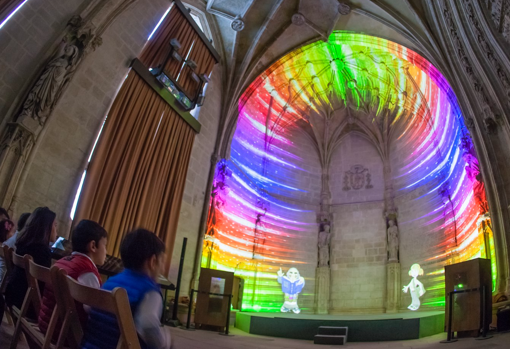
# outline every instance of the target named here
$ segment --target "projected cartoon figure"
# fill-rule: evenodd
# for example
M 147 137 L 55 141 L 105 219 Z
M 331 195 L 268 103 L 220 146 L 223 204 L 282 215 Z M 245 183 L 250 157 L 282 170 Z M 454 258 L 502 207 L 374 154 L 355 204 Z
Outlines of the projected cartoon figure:
M 407 285 L 403 287 L 403 292 L 406 294 L 409 288 L 412 299 L 412 303 L 407 308 L 414 311 L 419 309 L 421 303 L 419 298 L 424 295 L 426 291 L 423 285 L 417 278 L 419 275 L 423 275 L 424 273 L 423 269 L 421 268 L 419 264 L 413 264 L 409 270 L 409 274 L 412 278 L 411 282 Z
M 281 268 L 277 273 L 278 277 L 277 280 L 282 286 L 282 291 L 285 295 L 284 299 L 285 299 L 284 303 L 281 308 L 281 312 L 287 312 L 292 311 L 297 314 L 301 311 L 297 303 L 298 299 L 298 295 L 302 290 L 305 284 L 304 278 L 300 276 L 299 271 L 295 268 L 290 268 L 285 276 Z

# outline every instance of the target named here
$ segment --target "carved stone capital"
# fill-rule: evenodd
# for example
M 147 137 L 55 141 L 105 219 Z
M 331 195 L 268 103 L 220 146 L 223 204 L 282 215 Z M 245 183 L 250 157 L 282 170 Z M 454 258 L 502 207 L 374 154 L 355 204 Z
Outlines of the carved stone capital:
M 351 7 L 347 4 L 342 2 L 338 4 L 338 12 L 342 15 L 348 15 L 351 11 Z
M 293 15 L 291 20 L 294 25 L 300 26 L 306 23 L 306 20 L 304 16 L 300 13 L 297 13 Z
M 245 24 L 243 20 L 241 18 L 237 17 L 232 21 L 231 26 L 231 27 L 233 30 L 238 32 L 243 30 L 245 26 Z
M 491 117 L 488 117 L 484 119 L 484 123 L 487 134 L 492 135 L 498 134 L 497 133 L 498 127 L 497 123 L 495 119 Z

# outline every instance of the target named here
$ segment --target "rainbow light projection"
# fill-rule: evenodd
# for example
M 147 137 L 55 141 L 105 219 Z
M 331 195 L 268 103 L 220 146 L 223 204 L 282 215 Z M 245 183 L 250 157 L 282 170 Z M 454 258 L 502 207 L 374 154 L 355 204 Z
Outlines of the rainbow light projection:
M 425 271 L 423 279 L 427 292 L 422 306 L 444 306 L 444 265 L 479 257 L 492 258 L 494 282 L 496 278 L 494 245 L 484 187 L 479 174 L 478 162 L 454 94 L 444 77 L 427 61 L 416 53 L 402 46 L 379 38 L 347 32 L 334 32 L 327 43 L 317 42 L 291 52 L 274 64 L 253 82 L 240 99 L 238 125 L 232 141 L 231 158 L 218 163 L 212 191 L 207 231 L 203 248 L 202 266 L 232 271 L 244 279 L 243 310 L 264 311 L 279 311 L 282 299 L 276 273 L 281 266 L 285 272 L 290 267 L 298 268 L 307 281 L 314 280 L 317 246 L 316 210 L 297 205 L 294 199 L 308 195 L 298 182 L 305 174 L 320 184 L 320 176 L 314 175 L 297 149 L 297 143 L 288 138 L 288 131 L 306 123 L 310 127 L 316 127 L 309 115 L 323 115 L 335 110 L 349 109 L 369 129 L 384 129 L 391 143 L 391 151 L 405 155 L 393 172 L 395 192 L 407 192 L 423 187 L 425 193 L 415 200 L 425 200 L 431 208 L 421 219 L 420 234 L 442 233 L 428 256 L 420 256 L 411 263 L 420 263 Z M 313 296 L 313 290 L 304 288 L 304 295 Z M 312 305 L 309 301 L 303 309 L 311 310 Z

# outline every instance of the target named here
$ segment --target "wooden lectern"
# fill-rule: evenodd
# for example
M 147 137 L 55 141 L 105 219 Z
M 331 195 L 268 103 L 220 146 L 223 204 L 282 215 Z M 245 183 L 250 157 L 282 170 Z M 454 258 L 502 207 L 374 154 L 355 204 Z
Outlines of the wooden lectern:
M 229 272 L 205 268 L 201 268 L 196 306 L 195 322 L 195 326 L 206 325 L 212 326 L 220 328 L 224 328 L 229 314 L 230 302 L 232 295 L 234 279 L 234 272 Z
M 452 298 L 453 302 L 452 332 L 477 331 L 477 332 L 485 326 L 486 332 L 492 320 L 492 293 L 491 260 L 479 258 L 451 265 L 445 266 L 445 292 L 446 300 L 445 323 L 446 330 L 449 330 L 448 326 L 449 312 L 450 306 L 449 301 L 450 299 L 449 294 L 453 292 Z

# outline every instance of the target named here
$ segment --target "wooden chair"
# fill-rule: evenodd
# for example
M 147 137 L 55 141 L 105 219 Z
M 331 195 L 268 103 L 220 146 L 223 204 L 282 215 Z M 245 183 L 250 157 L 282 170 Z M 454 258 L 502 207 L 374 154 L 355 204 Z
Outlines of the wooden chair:
M 43 334 L 35 324 L 28 322 L 25 318 L 20 317 L 22 331 L 28 336 L 30 336 L 34 343 L 42 349 L 56 348 L 51 343 L 57 322 L 59 315 L 57 304 L 53 310 L 46 334 Z M 42 304 L 42 294 L 39 288 L 39 282 L 42 282 L 46 285 L 52 285 L 50 270 L 47 268 L 34 263 L 32 259 L 29 259 L 29 267 L 28 269 L 29 273 L 28 280 L 29 288 L 37 290 L 36 291 L 33 297 L 38 298 L 38 304 Z
M 56 348 L 62 348 L 65 344 L 72 349 L 79 349 L 83 335 L 83 330 L 78 315 L 75 302 L 70 293 L 66 278 L 67 278 L 67 273 L 66 271 L 55 266 L 50 269 L 50 273 L 56 302 L 56 308 L 62 321 L 62 324 L 59 337 L 57 341 Z
M 33 306 L 36 314 L 40 313 L 39 312 L 41 300 L 41 296 L 39 292 L 39 288 L 37 282 L 35 282 L 35 286 L 30 281 L 32 277 L 29 272 L 29 264 L 32 259 L 30 255 L 21 256 L 13 252 L 13 265 L 18 267 L 24 269 L 27 277 L 28 287 L 20 310 L 13 306 L 11 308 L 11 314 L 16 321 L 16 324 L 11 343 L 10 349 L 16 349 L 22 331 L 28 324 L 32 327 L 37 326 L 36 324 L 27 321 L 26 315 L 29 308 Z
M 120 331 L 120 335 L 117 349 L 141 349 L 131 310 L 126 290 L 122 288 L 115 288 L 112 292 L 108 291 L 89 287 L 80 284 L 70 277 L 66 275 L 65 271 L 52 269 L 52 279 L 59 294 L 55 296 L 59 307 L 61 316 L 64 320 L 62 331 L 66 331 L 70 330 L 69 338 L 72 338 L 70 345 L 71 348 L 79 348 L 74 344 L 81 343 L 83 332 L 79 320 L 76 314 L 76 305 L 75 301 L 94 308 L 113 314 L 116 318 Z M 57 343 L 57 348 L 60 342 L 60 337 Z
M 12 272 L 13 268 L 12 259 L 13 249 L 12 249 L 7 246 L 1 246 L 0 251 L 0 257 L 5 261 L 6 271 L 2 280 L 0 284 L 0 294 L 4 294 L 6 289 L 8 280 Z
M 13 268 L 13 264 L 12 259 L 13 249 L 6 246 L 1 246 L 0 251 L 0 257 L 3 258 L 6 268 L 3 278 L 0 284 L 0 297 L 4 296 L 9 278 L 12 273 Z M 9 325 L 15 324 L 9 308 L 6 308 L 5 311 L 6 318 Z

